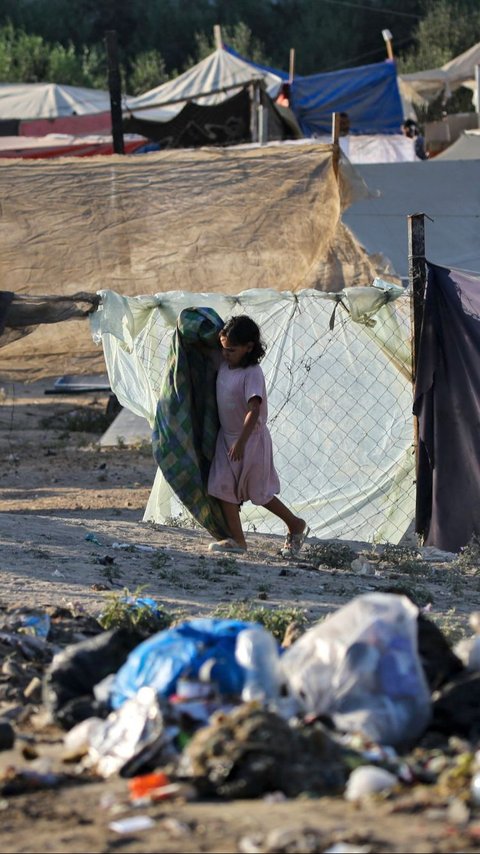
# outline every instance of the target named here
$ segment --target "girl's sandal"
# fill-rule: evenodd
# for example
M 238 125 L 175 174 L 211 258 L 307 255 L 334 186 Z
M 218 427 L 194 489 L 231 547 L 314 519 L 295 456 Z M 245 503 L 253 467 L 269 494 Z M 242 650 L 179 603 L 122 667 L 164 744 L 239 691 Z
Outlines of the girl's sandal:
M 304 542 L 310 531 L 309 527 L 306 523 L 304 530 L 299 534 L 293 534 L 289 533 L 287 534 L 283 548 L 279 551 L 283 558 L 289 558 L 294 557 L 299 554 Z
M 209 552 L 233 553 L 245 553 L 247 550 L 239 545 L 235 541 L 230 539 L 227 539 L 211 543 L 208 547 Z

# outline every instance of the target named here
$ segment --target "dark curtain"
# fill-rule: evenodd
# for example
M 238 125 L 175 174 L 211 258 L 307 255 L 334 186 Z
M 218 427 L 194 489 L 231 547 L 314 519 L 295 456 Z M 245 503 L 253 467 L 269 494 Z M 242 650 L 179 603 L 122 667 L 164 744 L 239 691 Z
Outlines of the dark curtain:
M 457 552 L 469 542 L 474 534 L 480 534 L 480 277 L 464 272 L 427 264 L 428 272 L 413 409 L 419 424 L 419 447 L 417 481 L 416 531 L 423 535 L 425 545 L 432 545 L 447 551 Z

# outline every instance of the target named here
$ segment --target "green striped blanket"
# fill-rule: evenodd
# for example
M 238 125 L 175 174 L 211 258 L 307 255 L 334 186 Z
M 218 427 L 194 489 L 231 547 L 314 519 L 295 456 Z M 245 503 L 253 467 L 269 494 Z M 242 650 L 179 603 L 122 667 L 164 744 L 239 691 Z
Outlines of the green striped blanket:
M 153 437 L 153 451 L 155 459 L 165 478 L 177 496 L 192 515 L 216 540 L 230 536 L 218 500 L 207 494 L 208 473 L 213 456 L 219 424 L 216 402 L 216 366 L 212 354 L 219 348 L 218 334 L 223 327 L 223 321 L 212 308 L 187 308 L 180 313 L 171 343 L 157 407 Z

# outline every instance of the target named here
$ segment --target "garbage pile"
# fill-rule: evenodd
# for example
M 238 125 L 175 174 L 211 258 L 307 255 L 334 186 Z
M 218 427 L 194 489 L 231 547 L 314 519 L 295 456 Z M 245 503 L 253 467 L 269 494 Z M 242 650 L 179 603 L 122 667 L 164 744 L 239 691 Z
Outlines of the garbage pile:
M 453 651 L 438 628 L 405 595 L 370 593 L 358 597 L 300 635 L 290 632 L 282 645 L 261 625 L 240 620 L 202 619 L 187 621 L 151 634 L 133 626 L 102 630 L 98 622 L 71 607 L 42 613 L 20 608 L 0 614 L 0 750 L 7 751 L 20 742 L 24 757 L 34 756 L 32 728 L 59 727 L 63 732 L 63 760 L 69 763 L 64 775 L 30 775 L 11 766 L 0 777 L 0 795 L 14 794 L 29 786 L 58 785 L 66 778 L 106 779 L 116 775 L 127 778 L 132 799 L 181 797 L 256 798 L 277 792 L 286 797 L 340 795 L 353 802 L 372 792 L 389 791 L 419 783 L 446 787 L 472 806 L 480 804 L 480 671 L 480 636 L 475 634 Z

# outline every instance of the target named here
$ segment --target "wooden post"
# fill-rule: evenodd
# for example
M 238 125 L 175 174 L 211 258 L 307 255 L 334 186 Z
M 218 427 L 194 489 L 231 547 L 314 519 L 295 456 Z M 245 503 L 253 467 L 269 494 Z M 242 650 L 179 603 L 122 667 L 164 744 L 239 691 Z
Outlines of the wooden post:
M 294 48 L 290 48 L 289 67 L 289 81 L 288 81 L 291 86 L 292 83 L 294 78 L 295 56 L 295 50 Z
M 480 129 L 480 64 L 476 64 L 475 69 L 475 110 L 477 114 L 477 124 Z
M 115 30 L 110 30 L 106 32 L 105 40 L 107 53 L 108 73 L 108 81 L 110 97 L 113 147 L 115 153 L 120 154 L 125 154 L 124 146 L 122 112 L 121 97 L 121 79 L 118 59 L 117 38 L 117 34 Z
M 333 158 L 333 166 L 336 178 L 338 178 L 339 161 L 340 153 L 339 137 L 340 125 L 340 114 L 335 111 L 332 115 L 332 136 Z
M 408 273 L 411 296 L 411 317 L 412 375 L 412 388 L 414 396 L 417 373 L 419 345 L 424 313 L 424 300 L 426 284 L 425 235 L 424 213 L 420 213 L 408 216 Z M 415 461 L 415 484 L 418 484 L 419 456 L 419 428 L 417 416 L 413 415 L 413 438 Z M 415 518 L 418 518 L 418 505 Z M 424 532 L 418 531 L 421 535 Z M 418 493 L 416 501 L 418 502 Z
M 249 87 L 250 99 L 250 122 L 251 142 L 260 142 L 260 114 L 259 107 L 261 106 L 260 89 L 260 80 L 253 80 Z
M 425 213 L 419 213 L 408 216 L 408 274 L 411 297 L 412 341 L 412 382 L 416 381 L 420 337 L 423 317 L 426 282 L 425 237 Z
M 393 39 L 392 33 L 387 29 L 382 30 L 382 35 L 384 39 L 386 45 L 387 55 L 388 60 L 394 60 L 394 57 L 392 45 L 392 37 Z
M 218 50 L 223 48 L 222 34 L 221 30 L 221 26 L 217 24 L 218 25 L 214 25 L 214 36 L 215 48 Z

